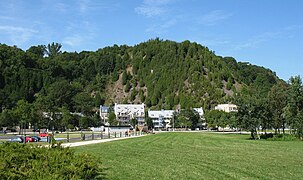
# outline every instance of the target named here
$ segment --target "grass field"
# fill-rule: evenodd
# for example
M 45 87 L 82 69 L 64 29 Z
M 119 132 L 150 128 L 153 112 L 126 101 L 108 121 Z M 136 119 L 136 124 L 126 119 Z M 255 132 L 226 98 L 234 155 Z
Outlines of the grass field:
M 147 136 L 138 138 L 85 146 L 75 148 L 76 152 L 85 152 L 101 158 L 103 165 L 106 169 L 107 178 L 112 179 L 303 179 L 303 142 L 299 141 L 284 141 L 248 140 L 249 135 L 229 134 L 203 133 L 162 133 L 160 134 Z

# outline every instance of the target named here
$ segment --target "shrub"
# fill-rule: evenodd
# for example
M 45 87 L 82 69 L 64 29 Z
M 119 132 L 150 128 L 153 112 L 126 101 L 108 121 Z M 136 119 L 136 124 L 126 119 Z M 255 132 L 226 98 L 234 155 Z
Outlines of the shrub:
M 60 144 L 57 146 L 52 146 L 51 148 L 38 146 L 34 146 L 22 144 L 12 143 L 5 143 L 0 146 L 0 177 L 4 179 L 102 179 L 102 169 L 100 164 L 96 159 L 89 155 L 85 154 L 80 155 L 76 154 L 70 149 L 61 147 Z
M 276 134 L 278 135 L 274 135 L 272 138 L 268 138 L 267 140 L 278 141 L 295 141 L 300 139 L 296 136 L 292 134 Z

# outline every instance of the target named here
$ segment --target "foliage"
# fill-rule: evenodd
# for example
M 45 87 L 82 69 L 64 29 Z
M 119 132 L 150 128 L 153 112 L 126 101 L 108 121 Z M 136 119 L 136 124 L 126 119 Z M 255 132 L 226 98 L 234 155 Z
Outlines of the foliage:
M 147 116 L 148 117 L 145 117 L 146 122 L 148 129 L 148 130 L 152 130 L 154 127 L 154 126 L 153 122 L 151 118 Z
M 302 80 L 299 75 L 295 77 L 291 77 L 290 80 L 289 94 L 288 99 L 289 97 L 288 103 L 285 109 L 286 117 L 287 124 L 294 130 L 294 133 L 298 134 L 299 137 L 303 138 L 303 89 Z
M 282 128 L 283 130 L 283 134 L 285 133 L 284 129 L 286 124 L 285 119 L 284 108 L 286 107 L 287 103 L 287 84 L 280 82 L 278 83 L 272 87 L 268 94 L 268 99 L 270 108 L 269 109 L 272 116 L 271 122 L 270 122 L 276 133 L 278 133 L 279 129 Z
M 108 118 L 108 120 L 109 124 L 113 126 L 118 125 L 118 121 L 116 120 L 116 116 L 114 112 L 110 112 Z
M 298 137 L 292 134 L 278 134 L 274 135 L 272 138 L 268 138 L 267 140 L 276 141 L 297 141 L 299 140 Z
M 79 125 L 80 118 L 76 117 L 64 119 L 56 118 L 56 114 L 64 107 L 70 112 L 80 112 L 89 118 L 96 112 L 100 104 L 110 104 L 114 102 L 145 103 L 147 108 L 160 109 L 173 109 L 180 105 L 182 109 L 189 109 L 193 107 L 202 107 L 207 110 L 220 103 L 232 102 L 240 105 L 240 115 L 236 124 L 233 118 L 233 125 L 238 125 L 251 130 L 260 126 L 264 128 L 270 128 L 274 125 L 276 130 L 281 124 L 293 126 L 300 133 L 302 128 L 299 123 L 292 123 L 292 121 L 303 120 L 301 110 L 294 112 L 296 103 L 291 103 L 283 110 L 283 114 L 278 113 L 284 104 L 280 103 L 281 99 L 273 99 L 277 93 L 284 93 L 271 88 L 281 81 L 271 70 L 244 62 L 237 62 L 234 58 L 218 56 L 206 47 L 194 42 L 186 41 L 179 43 L 172 41 L 157 38 L 132 46 L 123 45 L 101 48 L 96 51 L 68 52 L 61 52 L 62 45 L 54 42 L 47 45 L 32 46 L 28 50 L 24 51 L 14 46 L 0 45 L 0 124 L 4 126 L 13 126 L 18 125 L 23 121 L 45 127 L 52 125 L 56 127 L 65 127 L 69 124 L 75 127 Z M 178 126 L 195 128 L 197 122 L 180 117 L 176 122 Z M 261 108 L 272 109 L 272 107 L 278 107 L 279 111 L 271 111 L 267 114 Z M 51 116 L 52 120 L 43 118 L 45 112 Z M 225 126 L 226 122 L 219 120 L 221 126 Z M 20 117 L 13 121 L 9 121 L 14 116 Z M 248 100 L 241 101 L 246 98 L 253 101 L 250 105 Z M 254 117 L 247 115 L 253 110 Z M 243 92 L 249 88 L 247 95 Z M 28 106 L 31 110 L 23 110 Z M 267 94 L 272 90 L 273 95 Z M 276 117 L 270 118 L 272 113 Z M 111 120 L 112 125 L 117 123 Z M 82 117 L 81 123 L 85 124 Z M 122 99 L 119 93 L 123 93 Z M 273 98 L 269 102 L 267 98 Z M 245 110 L 247 106 L 251 110 Z
M 0 166 L 0 174 L 1 178 L 6 179 L 75 179 L 103 179 L 102 171 L 103 171 L 98 159 L 87 154 L 83 154 L 79 155 L 74 153 L 71 149 L 58 146 L 52 148 L 33 146 L 23 144 L 11 143 L 5 143 L 0 146 L 0 157 L 1 161 Z
M 134 129 L 138 123 L 138 120 L 134 118 L 133 117 L 130 121 L 130 125 L 131 124 Z
M 233 120 L 234 120 L 232 115 L 233 114 L 218 110 L 213 110 L 209 111 L 206 111 L 205 116 L 205 117 L 207 124 L 208 127 L 214 127 L 212 128 L 220 127 L 224 128 L 228 125 L 233 126 L 234 124 Z
M 198 122 L 200 121 L 200 117 L 198 113 L 196 111 L 189 109 L 184 109 L 186 110 L 181 110 L 180 113 L 175 113 L 174 116 L 174 126 L 176 127 L 187 128 L 185 129 L 189 128 L 194 130 L 197 126 Z

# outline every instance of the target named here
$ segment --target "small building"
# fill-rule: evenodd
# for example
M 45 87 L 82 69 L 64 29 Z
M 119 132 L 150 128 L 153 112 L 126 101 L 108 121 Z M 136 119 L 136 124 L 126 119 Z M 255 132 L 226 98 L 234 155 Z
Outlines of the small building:
M 238 110 L 236 105 L 234 104 L 220 104 L 216 106 L 215 105 L 215 110 L 220 110 L 228 113 L 231 112 L 237 112 Z
M 199 108 L 193 108 L 193 110 L 197 112 L 199 115 L 201 120 L 202 118 L 203 120 L 204 112 L 202 107 L 201 107 Z
M 119 123 L 119 125 L 129 125 L 131 119 L 136 119 L 138 123 L 138 127 L 139 125 L 141 127 L 145 125 L 145 113 L 144 109 L 145 107 L 144 103 L 140 104 L 119 104 L 115 103 L 114 110 L 114 112 L 116 116 L 116 118 Z
M 169 128 L 173 125 L 171 125 L 173 117 L 174 110 L 149 110 L 148 113 L 148 117 L 152 119 L 154 127 L 157 128 Z
M 108 122 L 109 111 L 109 107 L 100 105 L 100 117 L 103 124 L 106 124 L 104 123 Z

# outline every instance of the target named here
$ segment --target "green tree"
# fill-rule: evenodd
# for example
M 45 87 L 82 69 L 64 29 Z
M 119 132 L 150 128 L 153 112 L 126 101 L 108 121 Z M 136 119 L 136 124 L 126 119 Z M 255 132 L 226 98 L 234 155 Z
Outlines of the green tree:
M 34 56 L 34 58 L 40 59 L 38 58 L 43 58 L 46 51 L 46 46 L 44 45 L 39 45 L 37 46 L 32 46 L 25 52 L 29 53 Z
M 122 85 L 126 85 L 126 84 L 128 81 L 128 76 L 126 71 L 124 71 L 122 75 Z
M 302 80 L 300 76 L 294 76 L 296 77 L 291 77 L 289 81 L 290 84 L 288 94 L 289 94 L 289 98 L 288 103 L 286 109 L 286 117 L 287 123 L 291 128 L 293 131 L 293 133 L 297 133 L 300 138 L 302 138 L 303 136 L 303 91 Z
M 74 106 L 75 110 L 82 113 L 87 116 L 90 116 L 92 114 L 92 110 L 94 106 L 93 99 L 89 94 L 85 92 L 81 92 L 81 93 L 76 94 L 72 99 L 75 105 Z
M 175 113 L 174 120 L 174 125 L 175 127 L 179 127 L 183 128 L 183 127 L 187 129 L 188 128 L 195 129 L 197 126 L 200 118 L 198 113 L 196 111 L 189 109 L 184 109 L 186 110 L 181 110 L 180 113 L 176 114 Z
M 67 129 L 68 127 L 68 125 L 72 124 L 73 117 L 70 112 L 67 108 L 68 107 L 63 106 L 65 107 L 59 108 L 59 110 L 62 114 L 61 125 L 64 129 Z
M 126 83 L 124 91 L 127 92 L 129 92 L 131 88 L 131 86 L 129 82 L 127 80 L 127 83 Z
M 19 100 L 17 103 L 17 105 L 14 109 L 14 113 L 16 118 L 20 120 L 19 121 L 20 124 L 23 128 L 27 128 L 29 124 L 33 118 L 32 117 L 32 112 L 31 106 L 27 101 L 23 100 Z
M 134 118 L 133 117 L 130 121 L 131 126 L 134 128 L 136 128 L 137 124 L 138 124 L 138 120 Z
M 81 117 L 80 116 L 79 124 L 82 129 L 86 129 L 90 126 L 89 125 L 91 119 L 89 117 L 85 116 Z
M 52 42 L 52 43 L 47 45 L 46 52 L 48 56 L 52 58 L 62 53 L 60 49 L 61 49 L 62 45 L 61 44 Z
M 153 122 L 151 118 L 147 116 L 145 119 L 146 119 L 146 123 L 149 130 L 151 130 L 155 127 L 154 126 Z
M 287 104 L 287 86 L 285 83 L 281 82 L 278 83 L 272 87 L 268 95 L 269 105 L 272 117 L 272 125 L 275 130 L 275 133 L 278 133 L 278 131 L 281 127 L 283 130 L 283 134 L 285 133 L 284 128 L 285 130 L 285 123 L 284 110 Z
M 113 126 L 118 125 L 118 121 L 116 120 L 116 116 L 114 112 L 110 112 L 108 117 L 108 121 L 111 126 Z
M 14 113 L 13 110 L 7 109 L 6 109 L 1 113 L 0 114 L 0 128 L 3 127 L 10 127 L 10 128 L 18 124 L 19 123 L 18 118 L 16 118 Z

